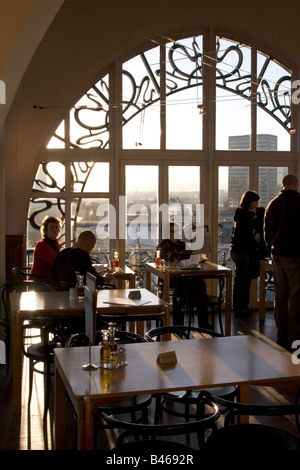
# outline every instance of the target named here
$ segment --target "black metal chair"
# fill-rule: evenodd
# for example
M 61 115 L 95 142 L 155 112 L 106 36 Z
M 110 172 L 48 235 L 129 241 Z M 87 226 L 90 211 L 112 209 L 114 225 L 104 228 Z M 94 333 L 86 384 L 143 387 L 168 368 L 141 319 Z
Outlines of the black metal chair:
M 156 402 L 155 409 L 155 415 L 154 422 L 158 424 L 162 412 L 172 415 L 183 417 L 187 421 L 194 416 L 190 409 L 193 405 L 198 406 L 198 400 L 199 390 L 188 390 L 186 391 L 177 391 L 160 394 L 155 395 Z M 149 342 L 154 341 L 159 341 L 167 339 L 171 336 L 174 340 L 188 340 L 194 338 L 204 339 L 202 338 L 222 337 L 222 335 L 213 331 L 200 328 L 181 325 L 177 325 L 173 326 L 166 326 L 150 330 L 146 333 L 146 337 Z M 238 392 L 237 386 L 227 386 L 223 387 L 210 388 L 209 391 L 212 395 L 220 396 L 229 400 L 234 400 Z M 184 411 L 181 412 L 167 406 L 168 403 L 176 403 L 184 407 Z
M 24 354 L 29 360 L 29 382 L 28 405 L 28 414 L 30 411 L 30 407 L 32 392 L 33 372 L 42 373 L 45 378 L 45 385 L 44 390 L 45 394 L 44 407 L 44 421 L 46 420 L 50 394 L 50 384 L 52 372 L 53 356 L 53 350 L 57 345 L 57 341 L 52 338 L 53 332 L 58 331 L 57 323 L 49 318 L 33 318 L 27 320 L 23 325 L 22 349 Z M 38 291 L 42 292 L 53 291 L 52 286 L 46 283 L 30 280 L 24 280 L 24 281 L 8 283 L 1 286 L 1 298 L 5 313 L 5 317 L 1 324 L 5 327 L 4 334 L 6 344 L 7 372 L 9 368 L 10 332 L 11 310 L 10 297 L 10 293 L 17 292 Z M 37 367 L 42 363 L 43 369 Z
M 105 424 L 101 423 L 101 413 L 103 412 L 110 415 L 130 414 L 132 422 L 138 422 L 137 413 L 141 411 L 141 416 L 140 420 L 144 423 L 148 423 L 148 409 L 152 400 L 152 394 L 140 394 L 142 395 L 129 396 L 118 401 L 102 406 L 94 411 L 94 445 L 96 449 L 97 435 L 97 430 L 114 427 L 110 424 Z M 133 332 L 117 330 L 116 332 L 115 339 L 117 344 L 141 343 L 146 342 L 145 338 Z M 76 347 L 87 346 L 89 343 L 87 336 L 83 333 L 72 336 L 66 344 L 66 347 Z M 96 331 L 95 336 L 95 344 L 101 343 L 102 337 L 101 331 Z
M 203 279 L 197 280 L 197 276 L 184 276 L 184 275 L 177 279 L 178 282 L 183 281 L 180 289 L 175 289 L 175 294 L 178 302 L 184 312 L 188 317 L 188 326 L 191 327 L 195 312 L 197 310 L 199 322 L 201 321 L 201 311 L 205 311 L 207 316 L 210 314 L 212 323 L 211 326 L 213 332 L 215 329 L 215 316 L 218 315 L 219 326 L 221 334 L 224 335 L 224 331 L 222 319 L 222 305 L 224 302 L 224 295 L 223 295 L 225 283 L 225 277 L 215 277 L 218 281 L 218 291 L 217 295 L 209 295 L 203 290 L 206 288 L 201 286 L 200 282 L 204 283 Z M 214 277 L 210 278 L 214 280 Z M 177 290 L 179 290 L 179 295 L 177 291 Z
M 22 281 L 20 281 L 5 283 L 0 286 L 1 292 L 1 300 L 3 308 L 4 317 L 0 319 L 0 325 L 4 328 L 2 333 L 4 338 L 6 349 L 6 362 L 7 374 L 9 369 L 10 355 L 10 338 L 11 318 L 11 314 L 10 293 L 15 292 L 24 292 L 32 290 L 39 291 L 51 291 L 53 290 L 52 286 L 46 283 L 42 282 L 38 282 L 30 280 L 26 280 Z M 43 324 L 47 323 L 47 321 L 44 321 Z M 37 323 L 37 320 L 34 321 Z
M 116 447 L 111 450 L 116 455 L 133 455 L 137 456 L 141 455 L 145 458 L 152 455 L 169 456 L 169 463 L 181 463 L 172 460 L 171 455 L 177 456 L 181 454 L 199 458 L 201 449 L 203 449 L 203 438 L 205 431 L 214 429 L 216 422 L 219 418 L 220 414 L 218 407 L 213 400 L 202 392 L 199 392 L 197 401 L 199 410 L 200 411 L 196 412 L 195 419 L 188 422 L 179 421 L 175 423 L 161 424 L 149 424 L 126 422 L 112 417 L 103 412 L 101 414 L 103 420 L 109 425 L 121 431 L 116 442 Z M 186 435 L 196 432 L 199 450 L 177 442 L 172 440 L 171 436 Z M 202 413 L 205 406 L 206 412 Z M 182 462 L 186 464 L 192 462 Z
M 212 401 L 226 410 L 224 423 L 224 427 L 214 430 L 206 440 L 205 449 L 209 452 L 214 452 L 221 451 L 226 449 L 226 452 L 232 452 L 236 450 L 240 452 L 247 451 L 257 451 L 270 452 L 286 450 L 300 450 L 300 438 L 295 434 L 276 427 L 264 424 L 250 423 L 236 424 L 236 418 L 240 416 L 260 416 L 276 417 L 290 415 L 294 415 L 297 419 L 300 409 L 300 404 L 276 405 L 264 405 L 244 404 L 230 401 L 217 397 L 211 396 Z

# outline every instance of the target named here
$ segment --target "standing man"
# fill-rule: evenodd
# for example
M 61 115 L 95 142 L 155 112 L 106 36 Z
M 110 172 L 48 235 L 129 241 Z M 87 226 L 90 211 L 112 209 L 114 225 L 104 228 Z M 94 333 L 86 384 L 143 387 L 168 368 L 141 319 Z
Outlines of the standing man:
M 298 179 L 293 175 L 288 175 L 283 178 L 280 193 L 271 201 L 266 209 L 264 227 L 265 239 L 273 261 L 274 271 L 275 295 L 275 319 L 278 331 L 277 336 L 277 343 L 289 349 L 294 340 L 300 340 L 300 195 L 298 191 Z

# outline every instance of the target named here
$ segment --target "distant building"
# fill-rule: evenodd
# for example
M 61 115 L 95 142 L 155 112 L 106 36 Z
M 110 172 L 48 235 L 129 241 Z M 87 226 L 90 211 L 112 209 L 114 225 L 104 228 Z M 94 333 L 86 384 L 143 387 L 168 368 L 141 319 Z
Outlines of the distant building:
M 269 134 L 257 134 L 257 151 L 277 151 L 277 136 Z M 250 150 L 250 135 L 243 135 L 241 136 L 229 136 L 229 150 Z
M 228 195 L 229 207 L 234 208 L 238 206 L 242 195 L 249 187 L 249 172 L 248 167 L 238 166 L 240 167 L 229 167 L 229 174 Z M 259 172 L 259 192 L 261 199 L 259 204 L 265 208 L 268 203 L 280 189 L 280 184 L 278 184 L 278 171 L 277 167 L 260 167 Z M 258 134 L 257 139 L 257 150 L 264 151 L 277 151 L 277 136 L 268 134 Z M 244 135 L 240 136 L 229 136 L 229 150 L 250 150 L 250 135 Z

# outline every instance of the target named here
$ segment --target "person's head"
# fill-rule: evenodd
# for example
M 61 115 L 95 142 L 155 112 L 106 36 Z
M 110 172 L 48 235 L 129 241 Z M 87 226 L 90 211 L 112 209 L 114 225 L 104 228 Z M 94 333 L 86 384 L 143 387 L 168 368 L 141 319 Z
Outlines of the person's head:
M 297 177 L 291 174 L 290 174 L 283 177 L 281 187 L 283 189 L 288 189 L 297 190 L 298 188 L 298 181 Z
M 93 232 L 89 230 L 88 230 L 81 232 L 74 246 L 83 250 L 89 253 L 91 252 L 94 247 L 96 243 L 96 238 Z
M 258 206 L 258 202 L 260 199 L 260 197 L 257 192 L 248 190 L 250 191 L 248 191 L 244 192 L 240 201 L 240 205 L 241 207 L 249 210 L 253 210 Z
M 43 238 L 47 237 L 53 240 L 56 240 L 61 230 L 61 222 L 58 218 L 50 216 L 45 216 L 42 222 L 41 228 L 40 229 L 42 237 Z
M 178 225 L 174 222 L 170 222 L 170 239 L 173 240 L 173 241 L 178 239 L 178 235 L 179 229 Z

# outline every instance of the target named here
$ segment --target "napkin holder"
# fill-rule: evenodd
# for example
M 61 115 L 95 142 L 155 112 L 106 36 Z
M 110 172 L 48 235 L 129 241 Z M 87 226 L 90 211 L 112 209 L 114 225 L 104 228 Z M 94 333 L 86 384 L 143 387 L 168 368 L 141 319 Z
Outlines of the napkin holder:
M 137 300 L 141 299 L 141 294 L 140 290 L 134 290 L 129 292 L 128 297 L 133 300 Z
M 157 359 L 157 363 L 162 367 L 170 367 L 174 366 L 177 362 L 177 357 L 175 351 L 168 351 L 170 352 L 160 353 L 158 354 Z

